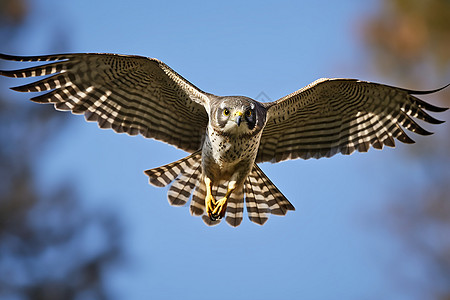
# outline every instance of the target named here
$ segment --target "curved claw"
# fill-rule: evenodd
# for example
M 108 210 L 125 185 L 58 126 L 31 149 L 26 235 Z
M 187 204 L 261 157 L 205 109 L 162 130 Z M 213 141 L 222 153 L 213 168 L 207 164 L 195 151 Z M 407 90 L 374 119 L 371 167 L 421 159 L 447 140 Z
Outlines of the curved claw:
M 211 221 L 216 221 L 221 218 L 216 215 L 210 214 L 209 213 L 209 217 Z

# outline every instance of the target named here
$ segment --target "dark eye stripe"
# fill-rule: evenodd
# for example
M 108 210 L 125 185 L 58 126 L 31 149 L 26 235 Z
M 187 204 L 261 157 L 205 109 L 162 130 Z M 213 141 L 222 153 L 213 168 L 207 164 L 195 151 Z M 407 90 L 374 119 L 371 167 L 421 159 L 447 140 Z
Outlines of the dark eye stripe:
M 252 130 L 255 128 L 256 124 L 256 116 L 252 110 L 250 109 L 246 111 L 245 115 L 247 123 L 249 129 Z

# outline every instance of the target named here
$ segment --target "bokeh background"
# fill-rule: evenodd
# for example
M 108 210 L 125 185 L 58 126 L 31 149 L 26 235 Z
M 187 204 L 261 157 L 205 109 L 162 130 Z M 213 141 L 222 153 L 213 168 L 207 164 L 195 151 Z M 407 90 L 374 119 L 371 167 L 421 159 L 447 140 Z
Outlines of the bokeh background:
M 419 299 L 450 299 L 450 112 L 434 115 L 448 123 L 438 126 L 424 126 L 437 134 L 427 137 L 411 135 L 418 143 L 348 156 L 338 155 L 330 159 L 289 161 L 273 165 L 263 163 L 262 168 L 297 208 L 285 217 L 272 216 L 262 228 L 246 220 L 236 229 L 223 224 L 212 228 L 205 226 L 200 218 L 191 217 L 187 208 L 171 208 L 166 199 L 166 190 L 149 186 L 143 171 L 184 157 L 186 153 L 159 142 L 118 134 L 84 121 L 83 117 L 54 111 L 52 107 L 28 102 L 29 95 L 7 90 L 28 80 L 0 79 L 0 299 Z M 117 1 L 0 0 L 0 51 L 7 54 L 32 55 L 68 52 L 106 52 L 143 55 L 160 59 L 203 90 L 220 95 L 243 95 L 264 100 L 275 100 L 321 77 L 348 77 L 397 85 L 412 89 L 434 89 L 450 82 L 450 2 L 446 0 L 235 1 Z M 424 99 L 437 105 L 450 106 L 450 88 Z M 23 68 L 23 65 L 1 61 L 0 69 Z

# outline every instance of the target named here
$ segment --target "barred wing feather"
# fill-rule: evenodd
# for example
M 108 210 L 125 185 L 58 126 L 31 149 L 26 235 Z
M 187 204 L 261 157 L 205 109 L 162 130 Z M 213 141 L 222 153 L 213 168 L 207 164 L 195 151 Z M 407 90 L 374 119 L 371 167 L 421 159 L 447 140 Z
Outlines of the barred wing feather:
M 87 120 L 97 122 L 101 128 L 110 128 L 120 133 L 124 132 L 133 135 L 142 134 L 143 136 L 160 140 L 192 153 L 200 148 L 208 119 L 205 107 L 209 105 L 207 94 L 197 88 L 161 61 L 147 57 L 110 54 L 70 54 L 24 57 L 0 54 L 0 59 L 25 62 L 55 62 L 19 70 L 0 71 L 0 75 L 19 78 L 51 75 L 35 82 L 13 88 L 14 90 L 22 92 L 34 92 L 51 91 L 30 99 L 40 103 L 53 103 L 57 110 L 69 110 L 76 114 L 84 114 Z
M 380 84 L 360 81 L 352 79 L 320 79 L 307 86 L 274 102 L 267 103 L 268 113 L 268 119 L 267 124 L 263 132 L 256 161 L 261 162 L 269 161 L 277 162 L 289 159 L 330 157 L 337 153 L 350 154 L 355 151 L 366 152 L 371 146 L 377 149 L 382 149 L 383 145 L 395 147 L 395 139 L 405 143 L 414 143 L 412 139 L 405 134 L 404 128 L 421 135 L 427 135 L 431 134 L 416 123 L 413 118 L 434 124 L 443 123 L 424 111 L 441 112 L 446 110 L 423 101 L 414 96 L 420 94 L 430 94 L 446 87 L 431 91 L 413 91 Z

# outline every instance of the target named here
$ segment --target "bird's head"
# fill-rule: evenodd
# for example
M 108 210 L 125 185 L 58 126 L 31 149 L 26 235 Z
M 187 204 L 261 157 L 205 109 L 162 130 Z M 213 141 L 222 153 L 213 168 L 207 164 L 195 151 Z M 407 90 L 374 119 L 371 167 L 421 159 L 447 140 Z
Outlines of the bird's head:
M 214 120 L 213 125 L 218 128 L 224 133 L 240 135 L 241 134 L 251 134 L 262 129 L 265 122 L 265 109 L 257 102 L 249 98 L 240 96 L 236 96 L 234 97 L 221 97 L 215 112 L 213 112 Z

